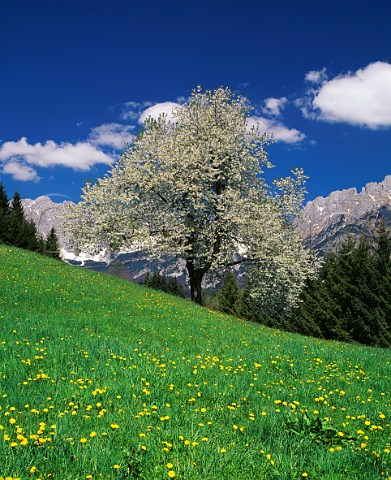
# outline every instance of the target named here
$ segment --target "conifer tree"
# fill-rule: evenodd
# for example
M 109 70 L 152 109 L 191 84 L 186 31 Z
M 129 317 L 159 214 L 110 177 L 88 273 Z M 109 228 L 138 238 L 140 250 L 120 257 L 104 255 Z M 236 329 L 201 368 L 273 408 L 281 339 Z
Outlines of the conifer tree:
M 44 255 L 46 255 L 45 251 L 46 249 L 46 241 L 41 235 L 37 234 L 37 240 L 38 248 L 36 251 L 41 254 Z
M 382 218 L 380 226 L 376 232 L 374 238 L 375 249 L 374 254 L 374 270 L 371 279 L 371 286 L 373 291 L 376 292 L 378 303 L 373 314 L 378 325 L 378 329 L 382 332 L 380 336 L 379 341 L 383 338 L 387 338 L 386 331 L 391 332 L 391 233 L 385 224 L 384 218 Z
M 374 237 L 375 249 L 375 258 L 378 265 L 382 273 L 386 273 L 390 269 L 391 265 L 391 234 L 385 223 L 384 217 L 382 217 L 380 225 L 376 232 Z
M 44 253 L 44 242 L 38 233 L 36 225 L 32 219 L 28 220 L 26 219 L 20 194 L 16 191 L 11 202 L 7 216 L 7 230 L 6 237 L 9 244 L 17 247 L 30 250 L 41 253 Z
M 223 283 L 220 293 L 219 298 L 219 310 L 224 313 L 232 315 L 237 315 L 239 306 L 240 296 L 240 290 L 235 277 L 233 273 L 229 272 L 226 276 Z
M 9 216 L 8 228 L 9 242 L 10 244 L 21 248 L 25 248 L 28 241 L 26 237 L 27 233 L 24 228 L 26 221 L 20 194 L 16 191 L 11 202 Z
M 158 272 L 152 274 L 148 272 L 144 280 L 143 285 L 156 290 L 162 291 L 166 293 L 180 297 L 185 297 L 182 286 L 178 282 L 176 277 L 171 277 L 167 279 L 167 278 L 163 276 Z
M 42 238 L 38 233 L 37 228 L 35 223 L 31 218 L 30 220 L 24 219 L 21 226 L 21 234 L 22 242 L 19 246 L 23 248 L 43 254 L 44 254 L 45 246 L 44 242 Z
M 155 272 L 152 276 L 150 284 L 151 288 L 155 289 L 156 290 L 165 291 L 165 283 L 163 278 L 160 274 L 159 272 Z
M 0 183 L 0 243 L 7 243 L 9 239 L 9 211 L 10 213 L 9 201 L 5 190 L 2 183 Z
M 166 288 L 167 293 L 180 297 L 184 297 L 183 289 L 177 280 L 177 277 L 173 276 L 175 277 L 170 277 L 168 281 L 167 282 L 167 290 Z
M 246 284 L 240 293 L 240 298 L 238 303 L 237 312 L 238 316 L 244 319 L 256 322 L 257 320 L 256 308 L 255 303 L 250 294 L 250 290 Z
M 45 244 L 45 255 L 56 259 L 60 259 L 60 247 L 57 235 L 54 227 L 52 227 L 46 239 Z
M 151 272 L 148 271 L 144 280 L 142 283 L 145 286 L 149 288 L 153 288 L 151 286 L 152 279 L 152 275 Z

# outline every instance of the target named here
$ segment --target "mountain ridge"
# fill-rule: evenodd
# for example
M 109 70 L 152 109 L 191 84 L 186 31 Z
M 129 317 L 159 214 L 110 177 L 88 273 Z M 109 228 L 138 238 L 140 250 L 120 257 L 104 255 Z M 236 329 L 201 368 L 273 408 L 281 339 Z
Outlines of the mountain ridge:
M 386 225 L 391 227 L 391 175 L 387 175 L 382 182 L 371 182 L 365 185 L 359 193 L 356 188 L 333 191 L 326 197 L 318 197 L 306 204 L 303 210 L 303 218 L 299 224 L 299 228 L 303 235 L 306 244 L 323 253 L 334 250 L 346 234 L 350 233 L 356 236 L 363 235 L 370 238 L 379 224 L 380 218 L 384 218 Z
M 371 182 L 367 184 L 358 192 L 356 188 L 333 191 L 326 197 L 320 196 L 308 202 L 303 209 L 302 219 L 297 226 L 303 237 L 305 244 L 322 255 L 336 249 L 338 245 L 348 233 L 357 237 L 363 235 L 370 238 L 380 223 L 380 218 L 384 219 L 387 226 L 391 227 L 391 175 L 387 175 L 382 182 Z M 96 270 L 107 272 L 116 258 L 124 265 L 123 275 L 136 281 L 142 281 L 148 271 L 161 273 L 168 276 L 176 276 L 181 285 L 186 285 L 186 269 L 183 261 L 174 261 L 167 256 L 156 259 L 150 257 L 144 252 L 137 251 L 117 252 L 110 253 L 106 252 L 93 256 L 82 254 L 78 256 L 71 252 L 67 244 L 65 236 L 61 229 L 63 209 L 74 202 L 66 200 L 59 203 L 54 201 L 48 196 L 39 196 L 35 200 L 27 199 L 22 200 L 26 217 L 33 220 L 36 224 L 40 234 L 46 237 L 52 227 L 56 229 L 62 249 L 62 257 L 69 263 Z

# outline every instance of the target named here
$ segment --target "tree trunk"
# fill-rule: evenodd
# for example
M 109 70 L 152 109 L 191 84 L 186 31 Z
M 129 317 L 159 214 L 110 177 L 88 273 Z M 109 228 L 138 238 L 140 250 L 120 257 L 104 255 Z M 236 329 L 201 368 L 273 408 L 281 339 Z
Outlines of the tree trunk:
M 187 259 L 186 265 L 189 276 L 191 293 L 191 300 L 198 304 L 202 305 L 202 280 L 207 270 L 206 268 L 196 269 L 192 261 Z

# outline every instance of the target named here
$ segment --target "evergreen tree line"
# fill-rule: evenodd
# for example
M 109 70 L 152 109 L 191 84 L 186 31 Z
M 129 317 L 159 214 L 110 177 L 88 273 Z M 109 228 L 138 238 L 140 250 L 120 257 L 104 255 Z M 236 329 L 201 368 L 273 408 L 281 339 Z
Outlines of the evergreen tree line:
M 351 342 L 383 347 L 391 347 L 391 236 L 383 221 L 371 242 L 364 238 L 357 241 L 349 235 L 335 253 L 325 258 L 317 279 L 310 281 L 302 293 L 300 306 L 290 315 L 280 318 L 269 318 L 263 314 L 261 307 L 254 302 L 246 288 L 240 289 L 233 274 L 227 275 L 220 291 L 207 298 L 206 302 L 209 307 L 238 317 L 310 336 L 327 339 Z
M 295 314 L 287 323 L 287 327 L 297 332 L 321 338 L 345 341 L 353 341 L 368 345 L 386 347 L 391 346 L 391 236 L 383 220 L 371 243 L 365 237 L 356 242 L 353 237 L 348 236 L 335 254 L 326 258 L 318 279 L 310 282 L 302 295 L 302 303 Z
M 176 277 L 171 277 L 167 278 L 159 273 L 153 273 L 148 272 L 144 280 L 142 283 L 144 286 L 180 297 L 184 298 L 185 296 L 181 285 L 177 281 Z
M 23 208 L 22 201 L 19 192 L 16 192 L 10 202 L 2 184 L 0 182 L 0 244 L 5 244 L 37 252 L 53 258 L 60 259 L 60 248 L 57 236 L 54 228 L 52 228 L 46 239 L 39 235 L 34 221 L 26 219 Z

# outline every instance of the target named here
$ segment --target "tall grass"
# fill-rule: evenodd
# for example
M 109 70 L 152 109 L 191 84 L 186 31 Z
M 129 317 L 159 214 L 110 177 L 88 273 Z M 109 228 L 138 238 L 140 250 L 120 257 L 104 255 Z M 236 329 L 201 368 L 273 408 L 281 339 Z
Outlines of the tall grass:
M 269 329 L 206 310 L 187 301 L 158 293 L 123 280 L 72 267 L 25 251 L 0 246 L 0 477 L 15 479 L 129 479 L 273 479 L 288 480 L 304 478 L 321 480 L 350 479 L 376 480 L 390 477 L 391 351 L 312 339 Z

